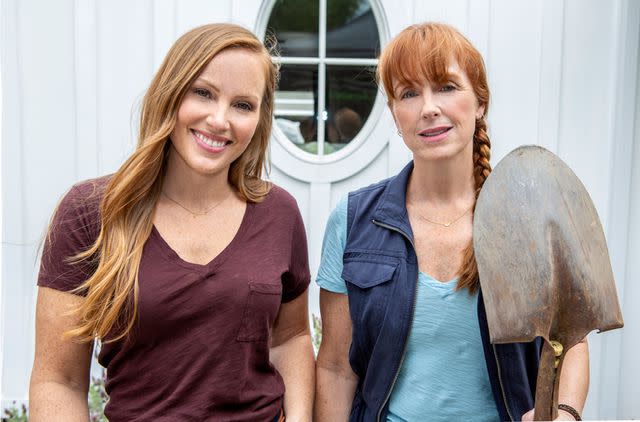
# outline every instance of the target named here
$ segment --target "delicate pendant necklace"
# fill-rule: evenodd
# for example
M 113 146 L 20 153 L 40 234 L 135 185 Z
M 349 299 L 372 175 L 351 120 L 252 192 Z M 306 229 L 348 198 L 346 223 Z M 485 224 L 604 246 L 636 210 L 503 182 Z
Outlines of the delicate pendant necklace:
M 451 226 L 451 225 L 455 223 L 468 213 L 473 207 L 473 206 L 465 210 L 465 212 L 453 220 L 448 222 L 440 222 L 431 220 L 426 217 L 420 213 L 417 214 L 424 220 L 428 222 L 433 224 L 442 226 L 447 228 Z
M 215 204 L 204 211 L 198 212 L 192 210 L 183 205 L 179 202 L 171 197 L 164 191 L 160 192 L 169 200 L 188 212 L 192 214 L 193 218 L 206 215 L 213 210 L 223 203 L 229 196 L 229 195 L 219 201 Z

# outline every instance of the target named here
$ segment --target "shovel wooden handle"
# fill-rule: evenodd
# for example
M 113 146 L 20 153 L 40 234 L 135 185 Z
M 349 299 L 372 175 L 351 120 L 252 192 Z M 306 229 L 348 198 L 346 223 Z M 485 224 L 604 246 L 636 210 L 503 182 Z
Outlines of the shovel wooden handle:
M 560 376 L 564 355 L 561 347 L 559 357 L 556 352 L 558 349 L 553 347 L 550 342 L 544 340 L 536 385 L 534 421 L 550 421 L 556 419 L 558 412 L 558 389 Z M 556 369 L 556 360 L 559 359 Z

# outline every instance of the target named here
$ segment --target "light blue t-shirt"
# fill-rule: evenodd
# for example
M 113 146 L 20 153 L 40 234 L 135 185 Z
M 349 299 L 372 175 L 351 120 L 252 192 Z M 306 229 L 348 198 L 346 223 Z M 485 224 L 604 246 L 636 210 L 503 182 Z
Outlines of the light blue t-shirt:
M 390 398 L 387 421 L 448 421 L 455 420 L 498 421 L 499 417 L 492 394 L 481 341 L 477 315 L 478 294 L 470 295 L 468 290 L 455 291 L 457 279 L 446 282 L 440 282 L 421 272 L 419 276 L 415 311 L 404 360 Z M 341 277 L 343 267 L 342 258 L 346 242 L 347 220 L 347 200 L 345 196 L 339 203 L 329 217 L 322 248 L 322 257 L 316 281 L 321 288 L 338 293 L 347 293 L 345 281 Z

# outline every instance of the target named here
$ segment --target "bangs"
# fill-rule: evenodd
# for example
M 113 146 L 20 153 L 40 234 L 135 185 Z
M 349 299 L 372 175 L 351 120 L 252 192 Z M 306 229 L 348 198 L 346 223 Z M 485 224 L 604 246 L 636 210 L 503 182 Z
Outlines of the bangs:
M 449 67 L 453 62 L 457 62 L 459 66 L 473 82 L 479 74 L 478 64 L 484 68 L 481 56 L 464 36 L 451 27 L 441 24 L 431 23 L 427 25 L 417 25 L 411 26 L 401 32 L 384 50 L 380 56 L 378 68 L 378 80 L 382 83 L 389 101 L 397 99 L 394 92 L 394 84 L 402 86 L 411 86 L 427 82 L 438 84 L 445 84 L 449 79 Z

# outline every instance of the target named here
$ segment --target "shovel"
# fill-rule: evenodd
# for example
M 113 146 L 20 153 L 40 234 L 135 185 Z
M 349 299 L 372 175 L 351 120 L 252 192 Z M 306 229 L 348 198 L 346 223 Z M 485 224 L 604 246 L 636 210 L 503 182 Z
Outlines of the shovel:
M 559 377 L 566 352 L 593 330 L 601 332 L 622 327 L 623 322 L 604 234 L 595 208 L 585 187 L 565 163 L 546 149 L 536 146 L 523 146 L 509 153 L 496 167 L 484 183 L 475 208 L 473 230 L 474 248 L 487 317 L 491 343 L 529 342 L 539 336 L 544 339 L 535 392 L 535 420 L 553 420 L 557 415 Z

